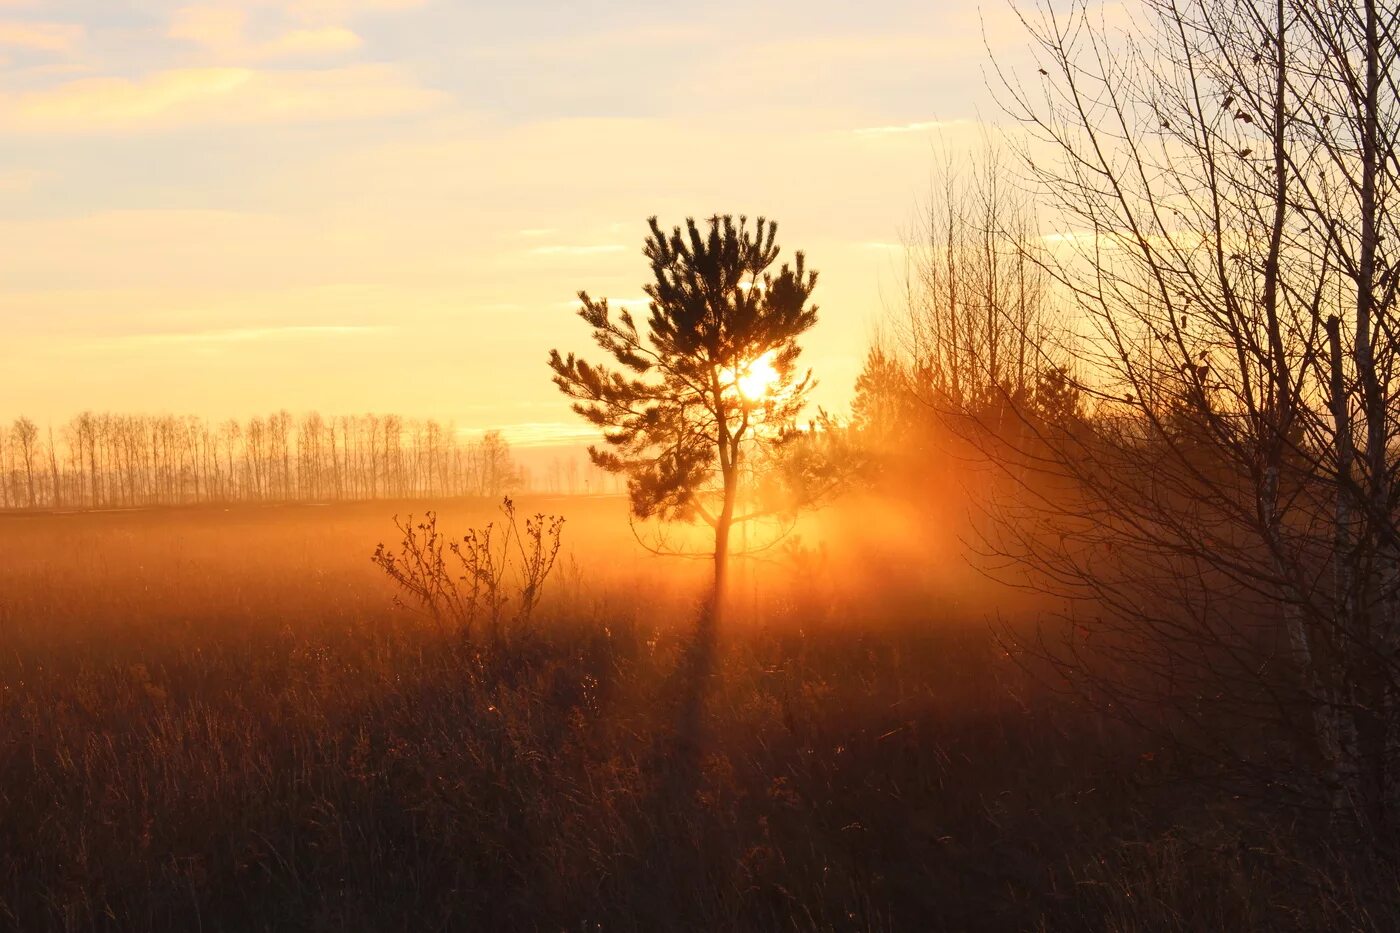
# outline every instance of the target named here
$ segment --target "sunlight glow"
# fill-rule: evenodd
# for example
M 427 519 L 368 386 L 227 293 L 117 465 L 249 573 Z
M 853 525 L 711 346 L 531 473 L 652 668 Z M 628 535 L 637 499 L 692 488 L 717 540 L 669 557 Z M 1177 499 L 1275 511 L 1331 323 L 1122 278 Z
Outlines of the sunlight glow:
M 751 401 L 760 400 L 772 393 L 779 383 L 781 376 L 774 366 L 777 350 L 769 350 L 741 368 L 732 381 L 738 392 L 744 398 Z

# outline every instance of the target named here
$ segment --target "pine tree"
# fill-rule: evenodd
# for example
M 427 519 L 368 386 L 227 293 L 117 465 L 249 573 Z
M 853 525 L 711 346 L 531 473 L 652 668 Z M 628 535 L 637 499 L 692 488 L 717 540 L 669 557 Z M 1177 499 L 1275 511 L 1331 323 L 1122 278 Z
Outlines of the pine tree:
M 742 466 L 759 448 L 776 443 L 793 423 L 813 384 L 810 371 L 798 372 L 799 337 L 816 322 L 817 308 L 808 304 L 818 275 L 807 270 L 802 252 L 773 272 L 779 253 L 775 223 L 759 218 L 755 227 L 726 215 L 710 218 L 704 230 L 692 219 L 666 234 L 652 217 L 645 249 L 654 280 L 645 287 L 650 309 L 643 331 L 626 308 L 613 312 L 606 299 L 595 300 L 581 291 L 579 316 L 592 328 L 594 340 L 617 365 L 599 366 L 554 350 L 549 358 L 556 386 L 575 401 L 574 410 L 603 431 L 605 444 L 590 448 L 591 459 L 599 468 L 626 476 L 633 514 L 641 518 L 706 522 L 714 531 L 714 594 L 710 622 L 716 619 L 724 593 L 731 527 L 754 516 L 735 516 Z

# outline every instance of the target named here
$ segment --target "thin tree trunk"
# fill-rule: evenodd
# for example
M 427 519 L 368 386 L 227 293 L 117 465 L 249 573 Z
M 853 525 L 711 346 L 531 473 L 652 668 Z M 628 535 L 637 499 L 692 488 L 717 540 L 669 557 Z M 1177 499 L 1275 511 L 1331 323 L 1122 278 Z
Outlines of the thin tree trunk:
M 1339 319 L 1332 315 L 1326 323 L 1329 344 L 1331 404 L 1335 427 L 1336 491 L 1334 542 L 1334 572 L 1335 602 L 1331 660 L 1332 684 L 1317 684 L 1318 694 L 1314 701 L 1327 716 L 1319 736 L 1333 789 L 1333 811 L 1338 814 L 1361 804 L 1357 783 L 1355 724 L 1348 711 L 1352 708 L 1353 676 L 1349 659 L 1352 654 L 1350 640 L 1357 614 L 1351 530 L 1352 465 L 1354 458 L 1350 414 L 1345 390 Z

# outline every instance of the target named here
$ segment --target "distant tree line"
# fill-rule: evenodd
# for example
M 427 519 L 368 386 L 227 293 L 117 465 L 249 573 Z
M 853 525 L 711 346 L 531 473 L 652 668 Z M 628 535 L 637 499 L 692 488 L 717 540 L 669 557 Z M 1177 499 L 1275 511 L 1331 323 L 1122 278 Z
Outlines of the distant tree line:
M 600 494 L 621 494 L 626 488 L 621 479 L 597 467 L 584 451 L 553 456 L 536 470 L 526 468 L 527 488 L 531 492 L 555 495 Z
M 0 428 L 0 508 L 102 508 L 213 503 L 355 500 L 441 496 L 500 496 L 526 489 L 529 479 L 500 431 L 491 430 L 476 438 L 464 438 L 451 424 L 376 414 L 328 417 L 313 413 L 297 417 L 283 410 L 268 416 L 214 423 L 195 417 L 83 413 L 59 428 L 42 429 L 26 416 Z

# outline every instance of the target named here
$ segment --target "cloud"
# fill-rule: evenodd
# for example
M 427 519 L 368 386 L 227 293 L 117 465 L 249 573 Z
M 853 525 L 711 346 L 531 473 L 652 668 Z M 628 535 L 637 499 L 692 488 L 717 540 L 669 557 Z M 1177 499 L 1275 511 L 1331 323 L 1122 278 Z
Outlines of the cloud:
M 384 326 L 346 325 L 291 325 L 274 327 L 242 328 L 203 331 L 154 333 L 125 335 L 106 342 L 105 346 L 118 345 L 152 345 L 192 344 L 209 345 L 247 343 L 308 337 L 367 336 L 388 333 L 392 328 Z
M 901 124 L 867 127 L 854 130 L 855 134 L 859 136 L 883 136 L 930 132 L 970 122 L 965 120 L 941 121 L 934 120 Z
M 226 61 L 251 62 L 285 58 L 343 53 L 360 47 L 364 42 L 359 35 L 343 25 L 329 25 L 288 29 L 264 41 L 251 41 L 248 36 L 248 11 L 244 8 L 219 5 L 199 4 L 179 8 L 173 14 L 167 32 L 168 37 L 200 46 Z
M 342 25 L 355 18 L 368 14 L 402 12 L 426 6 L 429 0 L 207 0 L 183 9 L 225 10 L 309 26 Z M 8 0 L 0 0 L 1 9 Z
M 354 50 L 363 44 L 363 40 L 359 35 L 347 28 L 339 26 L 322 27 L 291 30 L 256 48 L 253 53 L 260 58 L 279 58 L 296 56 L 330 54 Z
M 444 95 L 416 84 L 400 71 L 386 65 L 363 65 L 319 70 L 258 70 L 234 67 L 189 68 L 158 71 L 136 80 L 113 77 L 80 79 L 48 89 L 16 95 L 0 95 L 0 128 L 14 131 L 75 133 L 162 129 L 201 125 L 253 125 L 304 123 L 367 119 L 428 110 L 440 104 Z
M 240 8 L 206 5 L 192 5 L 179 8 L 173 13 L 167 33 L 170 38 L 194 43 L 208 48 L 223 50 L 237 47 L 243 43 L 247 22 L 247 12 Z
M 643 310 L 648 309 L 652 300 L 649 296 L 631 297 L 615 297 L 600 294 L 589 296 L 595 300 L 607 300 L 611 309 Z M 570 300 L 554 303 L 554 308 L 565 310 L 577 310 L 581 307 L 580 302 L 576 297 Z
M 531 255 L 589 256 L 627 251 L 626 245 L 616 244 L 579 245 L 560 245 L 556 244 L 537 247 L 530 250 Z
M 39 52 L 64 53 L 73 51 L 84 38 L 85 30 L 81 25 L 49 22 L 0 21 L 0 46 L 21 48 Z
M 370 13 L 399 12 L 424 7 L 429 0 L 270 0 L 271 5 L 278 7 L 287 15 L 308 23 L 342 23 L 353 17 Z
M 0 168 L 0 195 L 9 194 L 25 193 L 34 189 L 48 177 L 47 173 L 36 169 L 6 169 Z
M 713 38 L 714 34 L 710 28 L 691 24 L 637 26 L 549 38 L 525 38 L 515 41 L 499 41 L 471 49 L 467 54 L 474 59 L 518 62 L 522 60 L 556 61 L 588 61 L 603 55 L 635 53 L 640 50 L 673 49 L 689 46 L 698 46 Z
M 95 74 L 98 70 L 93 64 L 75 59 L 64 59 L 23 68 L 23 74 L 28 78 L 36 80 L 61 79 L 70 79 L 75 76 Z

